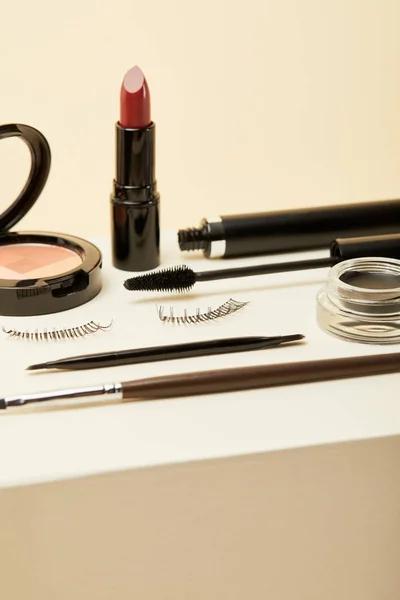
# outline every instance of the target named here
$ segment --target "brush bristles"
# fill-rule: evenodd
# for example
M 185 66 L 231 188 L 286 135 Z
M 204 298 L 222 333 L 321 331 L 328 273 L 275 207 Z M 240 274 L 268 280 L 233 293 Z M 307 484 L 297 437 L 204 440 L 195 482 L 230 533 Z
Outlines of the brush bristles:
M 191 269 L 183 265 L 161 270 L 131 278 L 124 282 L 124 287 L 130 291 L 147 291 L 170 292 L 185 292 L 190 290 L 196 282 L 196 273 Z

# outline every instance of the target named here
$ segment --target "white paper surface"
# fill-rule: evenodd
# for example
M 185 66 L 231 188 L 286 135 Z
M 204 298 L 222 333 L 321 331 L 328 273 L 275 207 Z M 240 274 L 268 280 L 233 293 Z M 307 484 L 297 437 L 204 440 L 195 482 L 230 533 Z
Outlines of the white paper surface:
M 98 297 L 86 305 L 65 313 L 25 320 L 29 329 L 80 324 L 92 320 L 115 323 L 109 332 L 99 332 L 81 339 L 42 343 L 12 339 L 0 332 L 1 373 L 0 396 L 82 386 L 183 372 L 389 352 L 396 351 L 397 346 L 383 347 L 350 343 L 333 338 L 317 329 L 315 295 L 327 276 L 327 269 L 202 283 L 198 283 L 188 295 L 129 293 L 121 285 L 130 274 L 115 270 L 110 266 L 107 240 L 94 240 L 104 252 L 104 287 Z M 0 486 L 10 486 L 155 465 L 269 451 L 280 449 L 398 434 L 400 430 L 400 404 L 397 393 L 400 375 L 395 374 L 360 379 L 326 382 L 163 401 L 78 407 L 66 402 L 38 407 L 16 409 L 0 412 Z M 305 343 L 269 350 L 74 372 L 27 372 L 24 368 L 30 364 L 73 355 L 243 335 L 276 335 L 294 333 L 306 334 Z M 203 324 L 182 326 L 160 323 L 155 305 L 173 306 L 178 314 L 217 306 L 230 298 L 251 302 L 248 307 L 225 319 Z M 197 271 L 253 264 L 327 255 L 322 252 L 288 256 L 261 257 L 231 261 L 212 261 L 188 254 L 180 256 L 174 235 L 165 235 L 162 267 L 184 262 Z M 0 324 L 9 325 L 12 320 L 0 317 Z

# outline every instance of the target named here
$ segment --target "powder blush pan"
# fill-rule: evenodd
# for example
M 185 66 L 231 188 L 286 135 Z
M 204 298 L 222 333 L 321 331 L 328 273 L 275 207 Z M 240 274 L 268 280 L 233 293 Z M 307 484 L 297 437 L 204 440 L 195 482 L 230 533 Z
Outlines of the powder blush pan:
M 102 254 L 96 246 L 85 240 L 74 236 L 56 233 L 38 232 L 12 232 L 8 231 L 29 211 L 39 196 L 47 180 L 50 168 L 51 156 L 47 141 L 39 131 L 27 125 L 12 124 L 0 126 L 0 140 L 9 137 L 20 137 L 28 146 L 31 156 L 31 169 L 26 184 L 18 197 L 4 213 L 0 215 L 0 314 L 7 316 L 28 316 L 50 314 L 74 308 L 83 304 L 95 297 L 100 292 L 102 285 L 101 269 L 102 265 Z

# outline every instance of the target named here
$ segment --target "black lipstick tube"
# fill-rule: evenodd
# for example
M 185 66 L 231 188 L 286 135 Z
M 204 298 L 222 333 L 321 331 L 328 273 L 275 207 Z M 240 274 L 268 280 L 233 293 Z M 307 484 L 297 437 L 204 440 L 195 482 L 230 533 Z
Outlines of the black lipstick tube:
M 336 206 L 309 208 L 294 210 L 226 216 L 204 219 L 198 228 L 182 230 L 178 231 L 178 240 L 181 251 L 202 250 L 206 257 L 228 258 L 259 255 L 283 252 L 293 252 L 328 247 L 334 238 L 340 238 L 383 235 L 400 232 L 400 200 L 380 201 Z
M 155 173 L 155 124 L 151 123 L 148 127 L 141 129 L 126 129 L 116 123 L 116 174 L 113 184 L 113 191 L 111 197 L 111 223 L 112 263 L 116 268 L 126 271 L 145 271 L 153 269 L 160 264 L 160 239 L 159 208 L 160 196 L 157 190 L 157 185 Z

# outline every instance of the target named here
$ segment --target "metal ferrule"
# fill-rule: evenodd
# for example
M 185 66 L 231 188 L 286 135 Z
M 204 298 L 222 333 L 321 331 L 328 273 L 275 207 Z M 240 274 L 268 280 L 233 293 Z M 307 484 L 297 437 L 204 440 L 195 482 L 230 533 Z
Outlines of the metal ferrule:
M 83 388 L 78 388 L 67 390 L 47 392 L 27 394 L 5 397 L 4 402 L 6 407 L 27 405 L 27 404 L 44 402 L 48 401 L 98 396 L 109 395 L 114 396 L 115 400 L 122 400 L 122 387 L 121 383 L 113 383 Z

